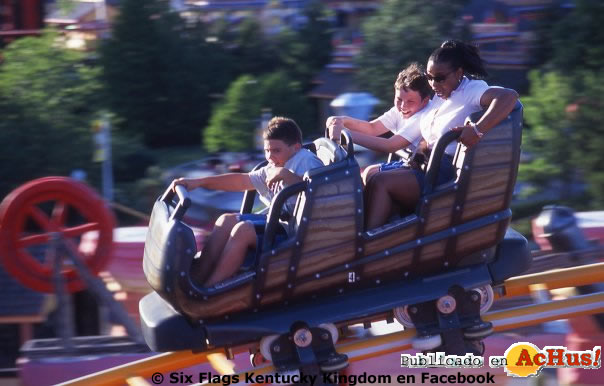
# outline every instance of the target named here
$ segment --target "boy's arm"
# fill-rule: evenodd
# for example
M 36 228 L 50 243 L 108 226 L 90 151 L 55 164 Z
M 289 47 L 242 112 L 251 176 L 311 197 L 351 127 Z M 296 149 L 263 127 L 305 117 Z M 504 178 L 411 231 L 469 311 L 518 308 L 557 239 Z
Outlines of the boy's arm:
M 272 167 L 267 169 L 266 185 L 272 190 L 281 180 L 287 186 L 303 181 L 303 178 L 287 169 L 282 167 Z
M 352 131 L 374 136 L 379 136 L 389 131 L 380 120 L 376 119 L 370 122 L 346 116 L 330 116 L 326 122 L 326 126 L 329 130 L 330 136 L 333 139 L 338 139 L 342 128 L 346 128 Z
M 183 185 L 188 191 L 201 187 L 212 190 L 235 191 L 242 191 L 255 189 L 248 174 L 244 173 L 229 173 L 225 174 L 198 178 L 180 178 L 173 181 L 170 188 L 173 190 L 175 185 Z
M 355 143 L 370 149 L 376 151 L 387 153 L 395 152 L 408 146 L 412 143 L 411 142 L 399 135 L 394 135 L 388 139 L 379 137 L 376 137 L 356 132 L 351 133 L 354 143 Z

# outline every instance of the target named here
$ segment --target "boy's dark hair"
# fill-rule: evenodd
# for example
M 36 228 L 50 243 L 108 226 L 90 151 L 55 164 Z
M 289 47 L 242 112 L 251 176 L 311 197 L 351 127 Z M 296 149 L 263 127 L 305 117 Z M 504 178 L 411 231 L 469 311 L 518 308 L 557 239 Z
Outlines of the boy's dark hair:
M 266 140 L 280 140 L 289 146 L 293 145 L 297 143 L 302 143 L 302 131 L 293 119 L 282 117 L 273 117 L 268 123 L 267 127 L 264 129 L 263 138 Z
M 407 66 L 404 70 L 399 73 L 395 85 L 395 89 L 402 89 L 405 91 L 412 90 L 418 92 L 422 99 L 433 96 L 433 91 L 429 84 L 422 66 L 418 62 L 413 62 Z
M 429 61 L 431 60 L 435 63 L 448 63 L 453 71 L 457 70 L 458 68 L 462 68 L 465 74 L 475 78 L 484 78 L 488 76 L 488 73 L 485 67 L 485 63 L 480 56 L 479 50 L 476 46 L 456 40 L 447 40 L 429 56 Z

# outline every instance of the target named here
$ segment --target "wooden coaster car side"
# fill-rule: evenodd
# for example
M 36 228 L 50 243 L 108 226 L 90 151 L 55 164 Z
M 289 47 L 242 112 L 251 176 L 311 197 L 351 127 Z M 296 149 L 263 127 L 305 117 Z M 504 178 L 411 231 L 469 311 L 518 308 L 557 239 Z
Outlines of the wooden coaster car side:
M 180 220 L 166 199 L 155 203 L 145 250 L 144 269 L 149 282 L 156 292 L 141 301 L 141 316 L 147 342 L 156 350 L 175 350 L 174 344 L 162 341 L 162 335 L 179 328 L 183 334 L 188 324 L 192 338 L 182 342 L 189 348 L 204 349 L 207 341 L 214 346 L 233 345 L 254 340 L 267 334 L 286 331 L 294 320 L 304 320 L 309 323 L 346 322 L 390 310 L 394 307 L 439 298 L 454 285 L 469 289 L 486 284 L 496 284 L 523 271 L 530 262 L 526 248 L 526 240 L 514 232 L 508 232 L 508 239 L 502 243 L 511 217 L 509 206 L 518 168 L 522 125 L 522 108 L 519 103 L 510 116 L 486 135 L 477 146 L 468 151 L 459 146 L 454 161 L 458 169 L 458 179 L 448 184 L 434 187 L 436 166 L 447 144 L 456 138 L 456 132 L 443 136 L 434 149 L 428 168 L 426 188 L 416 213 L 373 230 L 363 231 L 363 199 L 358 165 L 355 161 L 349 136 L 345 134 L 346 155 L 342 156 L 343 148 L 324 138 L 314 142 L 317 153 L 332 164 L 308 172 L 304 181 L 286 188 L 276 196 L 271 205 L 262 251 L 255 268 L 210 288 L 202 288 L 191 279 L 189 270 L 196 251 L 191 229 Z M 274 229 L 285 200 L 298 194 L 293 220 L 295 231 L 292 237 L 277 245 L 273 244 Z

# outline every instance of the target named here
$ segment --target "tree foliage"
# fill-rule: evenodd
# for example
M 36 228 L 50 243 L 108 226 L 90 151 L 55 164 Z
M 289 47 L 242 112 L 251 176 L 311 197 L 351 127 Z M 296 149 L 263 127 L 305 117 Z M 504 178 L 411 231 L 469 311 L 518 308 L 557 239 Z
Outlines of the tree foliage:
M 260 94 L 261 108 L 270 109 L 273 116 L 284 116 L 294 119 L 299 125 L 303 132 L 310 132 L 314 129 L 311 108 L 308 103 L 308 100 L 303 91 L 300 82 L 291 78 L 286 71 L 282 71 L 266 75 L 260 78 Z
M 532 181 L 541 185 L 546 185 L 552 179 L 559 179 L 570 183 L 574 176 L 570 173 L 573 169 L 573 162 L 570 156 L 561 156 L 562 154 L 569 155 L 569 148 L 574 141 L 570 117 L 566 112 L 566 107 L 572 102 L 573 92 L 568 78 L 556 73 L 541 74 L 537 71 L 532 71 L 529 76 L 531 84 L 530 96 L 523 98 L 525 109 L 525 121 L 530 127 L 530 135 L 526 135 L 524 139 L 525 147 L 538 156 L 534 161 L 522 167 L 521 172 L 522 178 Z
M 549 12 L 555 17 L 544 20 L 545 25 L 540 30 L 540 42 L 545 42 L 538 54 L 548 63 L 548 69 L 565 72 L 573 72 L 578 69 L 597 71 L 604 66 L 604 31 L 602 27 L 604 20 L 604 2 L 588 0 L 576 0 L 574 9 L 564 15 L 557 3 L 557 9 Z
M 312 122 L 306 100 L 298 83 L 294 81 L 284 72 L 278 72 L 273 74 L 265 75 L 256 79 L 249 75 L 244 75 L 237 79 L 228 89 L 223 102 L 216 107 L 213 113 L 208 126 L 204 131 L 204 144 L 206 149 L 211 152 L 226 150 L 235 151 L 247 151 L 253 148 L 255 134 L 260 124 L 262 109 L 266 108 L 270 109 L 273 116 L 286 116 L 294 119 L 303 130 Z
M 539 59 L 545 61 L 543 69 L 533 71 L 529 77 L 531 85 L 530 96 L 523 99 L 525 106 L 525 120 L 530 126 L 530 130 L 525 131 L 524 142 L 535 158 L 531 163 L 521 166 L 520 178 L 546 187 L 554 179 L 562 182 L 562 198 L 569 198 L 571 186 L 584 181 L 587 185 L 595 204 L 604 204 L 604 174 L 601 167 L 604 161 L 604 130 L 601 126 L 603 106 L 600 98 L 604 90 L 603 73 L 604 59 L 604 34 L 600 27 L 604 19 L 604 3 L 578 0 L 574 9 L 564 15 L 559 11 L 551 10 L 556 17 L 544 20 L 540 30 L 541 41 L 548 37 L 550 42 L 541 46 L 538 55 Z
M 549 185 L 553 179 L 562 182 L 561 198 L 566 199 L 570 198 L 572 186 L 582 180 L 586 182 L 592 197 L 600 204 L 604 203 L 604 172 L 600 169 L 604 161 L 604 129 L 601 124 L 604 105 L 599 98 L 604 90 L 604 85 L 600 80 L 604 73 L 584 70 L 571 75 L 564 75 L 555 72 L 541 73 L 535 71 L 530 74 L 531 86 L 530 97 L 524 98 L 525 106 L 525 119 L 531 128 L 524 137 L 526 148 L 537 157 L 526 165 L 521 165 L 520 178 L 537 184 L 543 187 Z
M 81 168 L 90 171 L 93 167 L 91 161 L 92 147 L 91 122 L 102 107 L 102 87 L 98 79 L 98 69 L 85 65 L 82 54 L 64 49 L 57 32 L 47 31 L 41 36 L 22 38 L 11 43 L 2 53 L 4 60 L 0 68 L 0 139 L 2 146 L 0 155 L 0 197 L 27 180 L 50 174 L 65 175 L 75 168 Z
M 455 23 L 456 17 L 466 0 L 438 0 L 434 1 L 410 0 L 385 0 L 381 8 L 363 24 L 363 30 L 365 41 L 358 63 L 358 79 L 361 87 L 370 92 L 383 102 L 391 100 L 393 84 L 399 71 L 411 62 L 416 61 L 424 65 L 431 52 L 441 44 L 443 40 L 459 36 L 463 33 L 462 28 L 456 28 Z
M 579 80 L 580 89 L 576 93 L 575 101 L 577 109 L 573 116 L 573 122 L 576 134 L 578 145 L 573 151 L 573 159 L 578 169 L 582 174 L 588 185 L 588 189 L 595 201 L 595 205 L 601 207 L 604 203 L 604 171 L 602 167 L 604 163 L 604 128 L 602 124 L 604 105 L 602 98 L 604 91 L 604 70 L 594 71 L 588 70 L 580 73 Z
M 298 29 L 285 28 L 277 38 L 277 45 L 282 69 L 293 79 L 299 82 L 305 92 L 312 87 L 312 80 L 316 73 L 322 69 L 330 61 L 332 49 L 331 40 L 333 31 L 328 21 L 328 11 L 321 2 L 316 0 L 311 2 L 303 9 L 304 24 Z
M 230 48 L 230 53 L 236 65 L 236 70 L 237 74 L 249 74 L 258 75 L 275 70 L 279 65 L 279 57 L 276 46 L 274 41 L 265 36 L 262 26 L 258 20 L 250 17 L 243 20 L 235 31 L 231 35 L 231 40 L 226 42 Z
M 260 104 L 258 98 L 260 93 L 258 92 L 257 81 L 252 77 L 248 75 L 244 75 L 233 82 L 227 91 L 223 102 L 215 108 L 210 119 L 209 125 L 204 131 L 204 145 L 207 150 L 211 152 L 230 150 L 231 151 L 246 151 L 250 149 L 253 139 L 254 131 L 257 124 L 256 119 L 260 118 Z
M 221 90 L 230 82 L 229 69 L 220 47 L 206 42 L 207 35 L 202 24 L 187 24 L 176 14 L 169 11 L 168 2 L 158 0 L 124 0 L 121 4 L 120 13 L 115 22 L 112 35 L 103 45 L 101 49 L 104 79 L 108 89 L 108 101 L 112 109 L 121 119 L 120 130 L 130 134 L 141 134 L 146 144 L 153 146 L 199 143 L 199 129 L 205 125 L 209 116 L 212 102 L 210 95 Z

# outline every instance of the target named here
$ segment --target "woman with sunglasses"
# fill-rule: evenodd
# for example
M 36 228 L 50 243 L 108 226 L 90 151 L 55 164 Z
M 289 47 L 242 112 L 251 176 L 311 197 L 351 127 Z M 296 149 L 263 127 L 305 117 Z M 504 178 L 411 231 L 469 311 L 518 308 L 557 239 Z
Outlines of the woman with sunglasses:
M 518 98 L 516 91 L 499 87 L 490 87 L 482 80 L 475 79 L 487 76 L 487 71 L 476 47 L 460 41 L 446 41 L 431 54 L 428 60 L 426 76 L 435 94 L 429 111 L 423 115 L 420 124 L 423 147 L 429 151 L 443 134 L 450 130 L 461 131 L 459 141 L 469 148 L 475 145 L 485 133 L 495 126 L 511 112 Z M 366 228 L 371 229 L 385 224 L 397 203 L 402 211 L 409 213 L 413 212 L 423 190 L 425 172 L 415 169 L 397 169 L 376 174 L 367 185 L 368 198 L 366 216 Z M 437 185 L 455 179 L 455 168 L 452 161 L 457 145 L 453 142 L 446 149 L 440 165 L 438 176 Z M 463 125 L 467 116 L 485 108 L 485 113 L 477 122 Z

